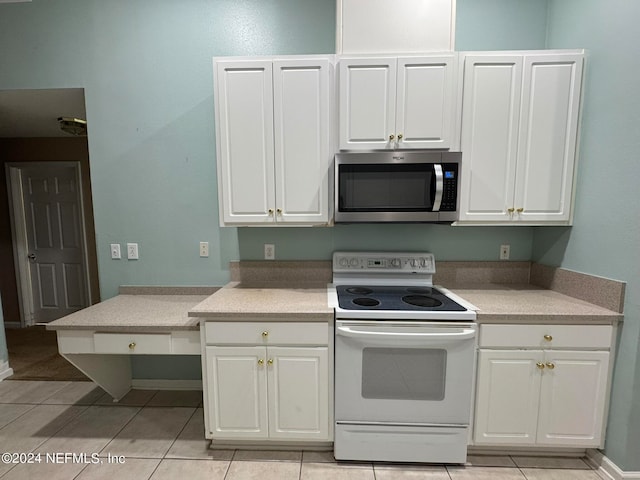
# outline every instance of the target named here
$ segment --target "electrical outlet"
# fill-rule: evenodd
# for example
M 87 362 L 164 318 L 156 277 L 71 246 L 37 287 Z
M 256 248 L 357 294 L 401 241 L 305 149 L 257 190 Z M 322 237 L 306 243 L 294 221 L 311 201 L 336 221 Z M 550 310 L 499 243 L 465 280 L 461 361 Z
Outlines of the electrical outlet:
M 114 259 L 121 259 L 121 248 L 120 244 L 110 244 L 111 258 Z
M 200 242 L 199 251 L 200 258 L 201 257 L 208 257 L 209 255 L 209 243 L 207 242 Z
M 273 244 L 264 244 L 264 259 L 267 260 L 274 260 L 275 258 L 275 245 Z
M 135 260 L 139 259 L 138 247 L 138 243 L 127 243 L 127 256 L 128 260 Z
M 500 246 L 500 260 L 508 260 L 510 256 L 510 245 L 506 244 L 504 244 Z

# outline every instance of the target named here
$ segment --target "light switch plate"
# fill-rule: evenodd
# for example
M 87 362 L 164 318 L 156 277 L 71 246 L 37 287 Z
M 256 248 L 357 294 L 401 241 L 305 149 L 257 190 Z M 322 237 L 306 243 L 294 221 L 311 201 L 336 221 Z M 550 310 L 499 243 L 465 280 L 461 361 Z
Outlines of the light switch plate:
M 117 244 L 110 244 L 111 258 L 112 259 L 121 259 L 121 247 L 119 243 L 115 243 Z

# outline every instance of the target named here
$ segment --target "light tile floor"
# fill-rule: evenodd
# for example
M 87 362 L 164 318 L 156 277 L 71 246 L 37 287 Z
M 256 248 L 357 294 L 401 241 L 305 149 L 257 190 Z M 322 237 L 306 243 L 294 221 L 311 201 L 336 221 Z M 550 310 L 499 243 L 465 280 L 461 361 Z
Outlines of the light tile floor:
M 227 450 L 210 450 L 205 439 L 201 392 L 132 391 L 116 405 L 101 389 L 91 382 L 45 382 L 4 380 L 0 384 L 0 454 L 4 454 L 0 463 L 0 479 L 93 480 L 170 480 L 175 479 L 206 480 L 399 480 L 403 479 L 454 480 L 600 480 L 599 475 L 581 458 L 548 458 L 517 456 L 469 456 L 467 466 L 417 465 L 397 465 L 372 462 L 360 463 L 336 462 L 330 452 Z

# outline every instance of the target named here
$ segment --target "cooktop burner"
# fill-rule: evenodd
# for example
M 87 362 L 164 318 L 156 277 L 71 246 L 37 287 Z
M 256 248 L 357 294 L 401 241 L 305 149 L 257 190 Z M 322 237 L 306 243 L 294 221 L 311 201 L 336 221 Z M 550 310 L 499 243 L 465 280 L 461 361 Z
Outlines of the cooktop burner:
M 435 288 L 431 287 L 399 286 L 361 286 L 339 285 L 337 289 L 339 307 L 346 310 L 371 310 L 426 311 L 465 311 L 468 310 Z

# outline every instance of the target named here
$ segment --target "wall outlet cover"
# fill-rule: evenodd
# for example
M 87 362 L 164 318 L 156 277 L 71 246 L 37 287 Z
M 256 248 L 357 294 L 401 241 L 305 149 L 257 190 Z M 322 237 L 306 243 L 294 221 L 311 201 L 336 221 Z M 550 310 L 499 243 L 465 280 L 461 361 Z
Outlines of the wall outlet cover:
M 127 256 L 128 260 L 135 260 L 139 259 L 138 247 L 138 243 L 127 243 Z
M 273 244 L 264 244 L 264 259 L 267 260 L 274 260 L 275 258 L 275 245 Z

